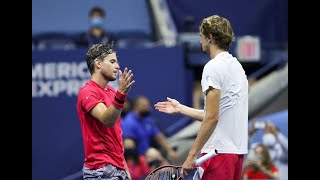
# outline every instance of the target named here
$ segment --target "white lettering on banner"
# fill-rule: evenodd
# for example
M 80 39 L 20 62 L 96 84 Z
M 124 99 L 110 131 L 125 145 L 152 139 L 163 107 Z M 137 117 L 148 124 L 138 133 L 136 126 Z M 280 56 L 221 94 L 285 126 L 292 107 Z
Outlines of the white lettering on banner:
M 32 65 L 32 79 L 36 79 L 37 78 L 42 79 L 43 77 L 42 65 L 41 63 L 37 63 L 39 64 Z
M 44 66 L 44 78 L 47 79 L 55 79 L 56 75 L 55 69 L 56 65 L 56 63 L 45 63 Z
M 64 93 L 68 96 L 75 96 L 77 95 L 79 90 L 88 80 L 55 80 L 45 81 L 37 80 L 33 80 L 32 83 L 32 98 L 37 98 L 46 96 L 49 97 L 57 97 L 60 95 Z
M 32 98 L 40 98 L 45 96 L 50 97 L 57 97 L 63 94 L 69 96 L 76 96 L 79 90 L 90 78 L 90 74 L 87 68 L 86 62 L 48 62 L 44 63 L 36 63 L 32 65 Z

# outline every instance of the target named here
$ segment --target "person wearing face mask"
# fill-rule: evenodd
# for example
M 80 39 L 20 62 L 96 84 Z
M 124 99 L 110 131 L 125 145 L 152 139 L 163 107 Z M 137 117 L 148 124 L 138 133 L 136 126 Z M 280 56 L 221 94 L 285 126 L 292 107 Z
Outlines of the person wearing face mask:
M 140 155 L 145 155 L 146 151 L 151 147 L 151 142 L 154 141 L 162 148 L 171 159 L 175 161 L 179 159 L 175 151 L 172 149 L 163 133 L 160 131 L 152 119 L 150 115 L 151 111 L 151 107 L 150 102 L 148 98 L 140 95 L 135 98 L 133 102 L 133 111 L 128 113 L 123 120 L 121 125 L 123 129 L 123 138 L 127 138 L 129 137 L 135 140 L 137 144 L 138 151 Z
M 77 42 L 78 46 L 83 47 L 89 47 L 93 45 L 93 44 L 104 43 L 113 41 L 116 42 L 116 39 L 112 33 L 107 31 L 104 24 L 106 15 L 105 11 L 100 7 L 97 6 L 92 8 L 89 12 L 88 16 L 89 22 L 89 28 L 87 32 L 86 33 L 82 33 L 81 32 L 79 41 Z
M 270 121 L 266 121 L 263 129 L 263 133 L 261 141 L 263 145 L 267 147 L 270 157 L 270 158 L 275 165 L 279 168 L 280 179 L 283 180 L 287 180 L 288 178 L 288 138 L 279 131 L 274 124 Z M 257 130 L 253 125 L 250 131 L 249 130 L 249 134 L 252 138 L 253 135 Z M 252 157 L 252 151 L 250 151 L 248 155 L 248 157 Z M 254 149 L 255 145 L 255 144 L 251 145 Z M 251 123 L 255 124 L 255 120 Z
M 107 31 L 105 28 L 104 21 L 105 23 L 106 12 L 100 7 L 96 6 L 91 8 L 88 15 L 89 23 L 89 28 L 87 32 L 83 32 L 78 35 L 75 39 L 78 48 L 86 48 L 90 47 L 95 44 L 104 43 L 109 43 L 113 42 L 115 45 L 117 42 L 117 40 L 113 34 L 113 33 Z M 116 76 L 116 80 L 108 83 L 108 85 L 112 87 L 115 91 L 119 89 L 119 75 L 117 72 Z
M 266 126 L 264 130 L 264 133 L 262 139 L 262 143 L 266 146 L 268 147 L 271 158 L 273 161 L 278 160 L 279 160 L 283 162 L 287 162 L 288 160 L 288 140 L 275 126 L 272 122 L 268 121 L 267 123 L 266 121 Z
M 266 146 L 262 144 L 259 144 L 255 147 L 254 151 L 254 155 L 251 159 L 247 159 L 244 164 L 244 168 L 243 179 L 279 179 L 279 172 L 277 167 L 273 164 Z
M 153 148 L 149 148 L 146 152 L 145 156 L 149 167 L 150 167 L 150 171 L 151 171 L 161 166 L 169 164 L 169 163 L 161 154 L 157 149 Z
M 280 179 L 283 180 L 287 180 L 288 178 L 288 140 L 276 127 L 271 121 L 267 121 L 266 124 L 262 138 L 262 144 L 264 144 L 268 149 L 269 154 L 272 161 L 279 169 L 280 171 Z

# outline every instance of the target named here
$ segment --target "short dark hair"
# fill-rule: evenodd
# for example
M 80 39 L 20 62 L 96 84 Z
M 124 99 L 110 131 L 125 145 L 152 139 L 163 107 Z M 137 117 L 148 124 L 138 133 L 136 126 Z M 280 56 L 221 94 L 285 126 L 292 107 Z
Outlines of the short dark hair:
M 96 6 L 92 8 L 89 12 L 89 17 L 91 17 L 95 12 L 100 13 L 102 17 L 105 17 L 106 13 L 105 15 L 105 11 L 100 7 Z
M 91 46 L 86 54 L 86 60 L 88 68 L 90 72 L 90 74 L 93 74 L 94 72 L 94 60 L 97 58 L 102 60 L 109 54 L 111 54 L 115 52 L 115 45 L 114 41 L 109 42 L 96 44 L 95 44 Z

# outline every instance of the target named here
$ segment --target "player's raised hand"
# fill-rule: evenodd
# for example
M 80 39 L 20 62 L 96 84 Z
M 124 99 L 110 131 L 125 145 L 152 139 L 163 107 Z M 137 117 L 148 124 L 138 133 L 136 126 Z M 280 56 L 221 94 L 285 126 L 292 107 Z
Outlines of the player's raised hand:
M 120 81 L 119 91 L 125 94 L 126 94 L 130 91 L 131 87 L 134 83 L 136 81 L 132 80 L 133 74 L 131 70 L 128 70 L 128 68 L 125 68 L 123 74 L 121 70 L 119 70 L 119 83 Z

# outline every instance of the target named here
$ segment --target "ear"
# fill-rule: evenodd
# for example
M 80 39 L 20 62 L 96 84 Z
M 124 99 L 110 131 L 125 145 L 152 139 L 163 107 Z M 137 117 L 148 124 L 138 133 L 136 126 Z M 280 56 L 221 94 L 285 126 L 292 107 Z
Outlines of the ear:
M 101 67 L 101 61 L 96 59 L 95 58 L 94 62 L 98 69 L 102 68 Z
M 208 41 L 209 43 L 213 42 L 213 38 L 212 34 L 209 34 Z

